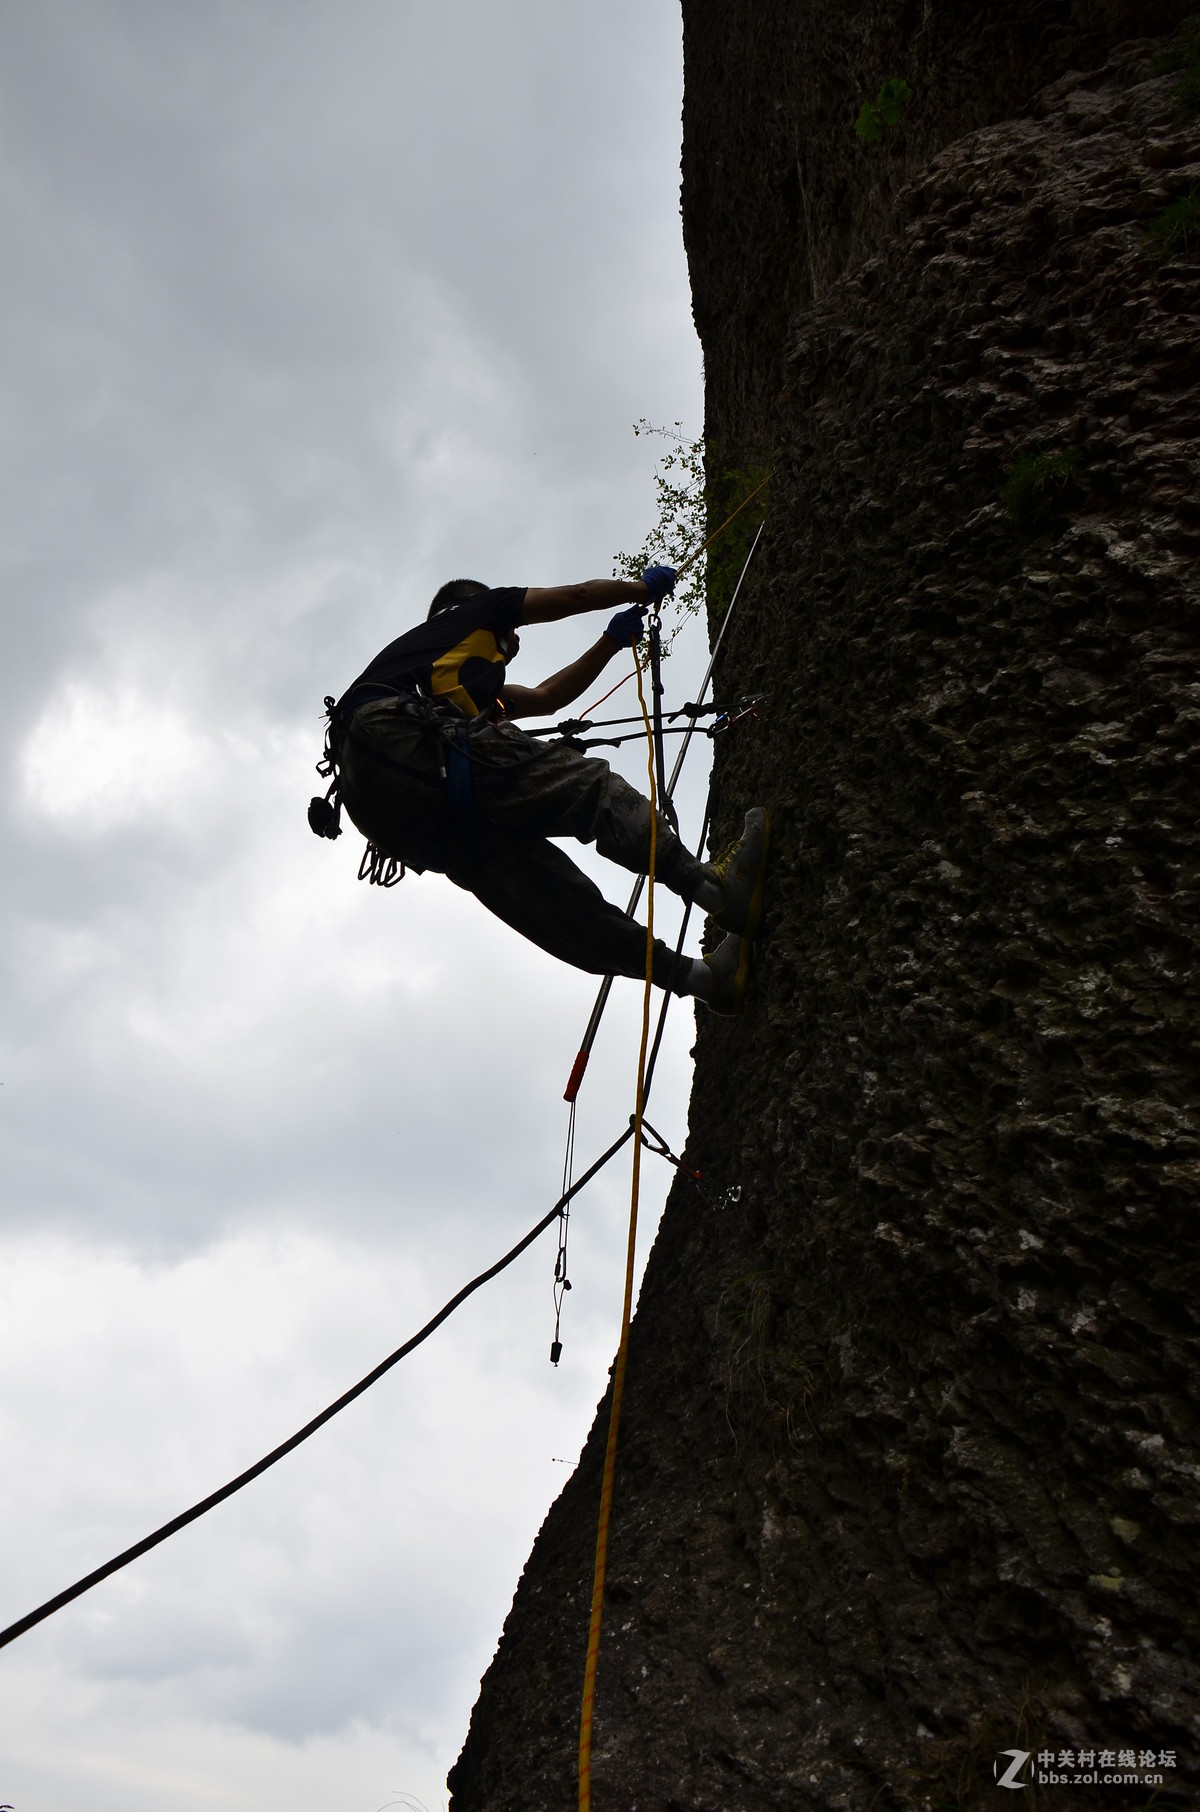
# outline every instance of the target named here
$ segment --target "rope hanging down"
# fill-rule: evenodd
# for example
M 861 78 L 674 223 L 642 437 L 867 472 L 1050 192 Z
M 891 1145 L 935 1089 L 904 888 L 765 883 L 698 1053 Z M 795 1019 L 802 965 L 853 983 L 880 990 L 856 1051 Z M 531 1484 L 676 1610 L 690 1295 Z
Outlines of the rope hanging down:
M 564 1160 L 562 1184 L 564 1206 L 560 1218 L 558 1245 L 555 1262 L 553 1294 L 555 1306 L 555 1324 L 550 1353 L 551 1364 L 557 1366 L 561 1357 L 562 1343 L 560 1338 L 563 1298 L 572 1288 L 567 1272 L 570 1217 L 570 1189 L 573 1177 L 576 1119 L 575 1103 L 571 1104 Z
M 679 827 L 671 798 L 694 730 L 694 717 L 668 784 L 664 784 L 660 665 L 659 618 L 656 612 L 650 623 L 649 651 L 654 719 L 653 726 L 645 702 L 642 664 L 634 647 L 634 660 L 639 703 L 646 737 L 651 830 L 647 884 L 646 967 L 633 1125 L 635 1133 L 625 1279 L 620 1336 L 614 1367 L 598 1521 L 588 1638 L 581 1708 L 578 1759 L 578 1812 L 591 1812 L 591 1766 L 595 1689 L 603 1611 L 616 1455 L 626 1373 L 632 1305 L 640 1183 L 640 1164 L 647 1088 L 661 1040 L 670 991 L 666 996 L 648 1066 L 647 1060 L 654 945 L 654 884 L 657 850 L 658 807 L 660 798 L 674 830 Z M 612 977 L 605 977 L 565 1094 L 572 1112 L 567 1151 L 572 1148 L 578 1087 L 611 989 Z M 761 524 L 749 551 L 706 670 L 698 701 L 701 706 L 732 611 L 762 532 Z M 679 959 L 691 906 L 685 912 L 676 951 Z M 640 876 L 628 908 L 631 915 L 640 896 L 642 881 Z M 706 803 L 700 849 L 707 831 L 710 805 Z M 659 1134 L 656 1149 L 672 1157 Z M 705 549 L 701 548 L 683 564 L 686 569 Z M 757 490 L 740 505 L 734 516 L 751 501 Z M 555 1347 L 560 1332 L 556 1320 Z
M 657 836 L 655 744 L 643 690 L 641 665 L 635 649 L 638 695 L 645 723 L 651 815 L 646 944 L 646 967 L 635 1101 L 631 1198 L 621 1330 L 614 1370 L 595 1553 L 593 1587 L 581 1711 L 578 1765 L 578 1812 L 591 1812 L 591 1757 L 595 1683 L 603 1609 L 615 1461 L 626 1370 L 635 1263 L 643 1122 L 654 947 L 653 913 Z

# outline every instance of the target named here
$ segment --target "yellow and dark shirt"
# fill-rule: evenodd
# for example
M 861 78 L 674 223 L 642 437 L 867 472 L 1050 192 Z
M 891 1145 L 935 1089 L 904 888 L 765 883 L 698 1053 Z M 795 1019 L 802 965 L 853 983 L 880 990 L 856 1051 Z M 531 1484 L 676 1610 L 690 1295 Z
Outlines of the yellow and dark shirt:
M 493 708 L 504 685 L 509 633 L 523 621 L 526 587 L 489 589 L 451 607 L 392 642 L 380 652 L 344 695 L 340 707 L 353 706 L 360 692 L 364 699 L 373 694 L 367 689 L 378 688 L 378 694 L 419 692 L 436 700 L 450 703 L 472 718 Z

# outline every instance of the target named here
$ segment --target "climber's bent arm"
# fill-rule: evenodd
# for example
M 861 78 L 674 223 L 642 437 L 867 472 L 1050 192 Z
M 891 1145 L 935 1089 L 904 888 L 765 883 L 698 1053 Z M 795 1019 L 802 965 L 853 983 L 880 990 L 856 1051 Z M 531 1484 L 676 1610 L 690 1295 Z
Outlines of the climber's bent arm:
M 523 687 L 506 684 L 500 694 L 508 717 L 527 717 L 553 714 L 576 700 L 591 684 L 620 650 L 618 645 L 605 633 L 591 648 L 566 667 L 534 687 Z M 629 587 L 625 587 L 623 595 L 615 600 L 605 598 L 604 603 L 627 601 Z

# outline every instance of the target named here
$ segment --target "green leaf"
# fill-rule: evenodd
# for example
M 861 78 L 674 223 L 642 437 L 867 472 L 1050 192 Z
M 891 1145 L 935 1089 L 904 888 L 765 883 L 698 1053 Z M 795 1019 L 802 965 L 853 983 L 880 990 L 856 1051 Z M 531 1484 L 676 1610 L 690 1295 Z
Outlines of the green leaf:
M 884 123 L 890 126 L 899 125 L 903 108 L 912 97 L 912 91 L 906 82 L 897 77 L 884 82 L 880 90 L 875 106 Z
M 868 102 L 863 104 L 855 126 L 856 134 L 866 142 L 880 142 L 882 138 L 882 120 L 876 107 Z
M 709 529 L 759 486 L 768 473 L 760 467 L 737 468 L 727 464 L 704 439 L 688 440 L 678 422 L 670 428 L 654 426 L 643 417 L 634 427 L 635 435 L 657 437 L 666 443 L 652 480 L 657 498 L 657 521 L 637 552 L 622 551 L 614 555 L 614 576 L 637 578 L 645 566 L 664 559 L 677 568 L 703 544 Z M 756 529 L 765 516 L 768 501 L 764 492 L 690 568 L 663 614 L 674 619 L 664 639 L 664 654 L 687 616 L 726 605 Z

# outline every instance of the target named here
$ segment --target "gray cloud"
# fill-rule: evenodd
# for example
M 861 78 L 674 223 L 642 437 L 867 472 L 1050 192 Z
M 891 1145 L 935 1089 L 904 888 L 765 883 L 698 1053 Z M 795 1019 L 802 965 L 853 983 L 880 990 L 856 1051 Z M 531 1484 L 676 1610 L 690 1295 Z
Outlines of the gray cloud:
M 170 8 L 9 4 L 0 17 L 0 229 L 7 406 L 0 418 L 0 586 L 8 732 L 0 894 L 0 1128 L 6 1268 L 0 1291 L 6 1622 L 257 1456 L 351 1382 L 530 1224 L 556 1194 L 564 1126 L 561 1091 L 595 985 L 558 969 L 435 876 L 382 896 L 354 884 L 354 839 L 320 846 L 303 821 L 320 744 L 319 709 L 453 572 L 534 584 L 607 571 L 613 548 L 638 542 L 654 507 L 635 417 L 700 422 L 699 370 L 678 228 L 679 20 L 664 4 L 271 4 Z M 597 1184 L 578 1215 L 566 1365 L 548 1368 L 550 1248 L 532 1256 L 398 1376 L 249 1493 L 0 1656 L 15 1721 L 0 1761 L 0 1795 L 18 1806 L 290 1808 L 320 1780 L 348 1807 L 418 1790 L 432 1807 L 530 1540 L 586 1429 L 616 1333 L 625 1172 Z M 607 1142 L 628 1116 L 637 999 L 620 989 L 581 1103 L 580 1152 Z M 672 1028 L 657 1122 L 682 1136 L 690 1012 Z M 569 624 L 529 636 L 521 664 L 551 670 L 578 645 Z M 614 899 L 627 879 L 592 861 Z M 684 691 L 704 655 L 681 660 Z

